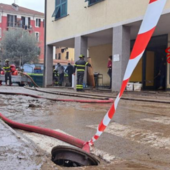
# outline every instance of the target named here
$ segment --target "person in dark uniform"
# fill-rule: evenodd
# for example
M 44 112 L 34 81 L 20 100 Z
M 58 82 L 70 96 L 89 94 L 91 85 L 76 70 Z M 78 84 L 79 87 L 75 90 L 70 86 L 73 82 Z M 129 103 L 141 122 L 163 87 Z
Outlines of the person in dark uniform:
M 108 61 L 108 72 L 107 72 L 110 78 L 110 85 L 109 89 L 111 89 L 112 83 L 112 56 L 109 56 Z
M 159 86 L 158 90 L 161 90 L 165 88 L 165 86 L 164 88 L 165 84 L 164 81 L 165 83 L 166 69 L 166 62 L 162 56 L 161 61 L 161 62 L 158 75 L 160 79 Z
M 11 80 L 11 69 L 9 64 L 9 60 L 7 59 L 5 60 L 5 64 L 3 68 L 5 72 L 5 82 L 7 86 L 7 81 L 9 77 L 9 85 L 11 86 L 12 85 Z
M 68 72 L 69 85 L 72 86 L 72 76 L 74 69 L 74 68 L 69 62 L 68 65 L 65 71 L 67 74 Z
M 77 68 L 77 83 L 76 87 L 77 91 L 83 91 L 83 81 L 84 77 L 85 67 L 87 66 L 91 67 L 91 65 L 87 62 L 84 60 L 85 55 L 84 57 L 84 55 L 80 55 L 79 58 L 81 58 L 77 61 L 76 62 L 74 68 L 74 74 L 75 76 L 75 72 Z
M 53 66 L 53 83 L 56 87 L 58 84 L 58 74 L 56 68 L 55 70 L 55 66 Z

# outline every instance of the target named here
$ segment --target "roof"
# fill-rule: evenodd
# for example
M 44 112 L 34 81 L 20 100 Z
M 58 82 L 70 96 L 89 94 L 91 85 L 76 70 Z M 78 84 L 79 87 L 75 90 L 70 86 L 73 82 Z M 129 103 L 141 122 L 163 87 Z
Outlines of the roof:
M 44 13 L 43 13 L 33 10 L 19 6 L 16 4 L 11 4 L 11 5 L 0 3 L 0 11 L 9 12 L 16 14 L 24 14 L 28 15 L 39 16 L 44 17 Z M 16 6 L 18 10 L 15 9 Z

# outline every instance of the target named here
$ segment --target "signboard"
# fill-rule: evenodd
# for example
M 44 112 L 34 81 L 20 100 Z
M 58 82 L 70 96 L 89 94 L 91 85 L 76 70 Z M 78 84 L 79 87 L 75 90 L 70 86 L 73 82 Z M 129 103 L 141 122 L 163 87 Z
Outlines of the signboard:
M 120 61 L 120 55 L 119 54 L 115 54 L 113 57 L 113 61 L 115 62 Z

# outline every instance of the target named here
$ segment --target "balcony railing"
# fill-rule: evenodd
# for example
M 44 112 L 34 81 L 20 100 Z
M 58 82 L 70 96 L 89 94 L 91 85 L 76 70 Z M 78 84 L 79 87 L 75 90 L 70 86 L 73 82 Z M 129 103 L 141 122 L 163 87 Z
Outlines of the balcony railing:
M 20 23 L 14 22 L 7 22 L 7 27 L 12 28 L 21 28 L 27 30 L 31 30 L 32 28 L 32 26 L 30 25 L 25 25 Z

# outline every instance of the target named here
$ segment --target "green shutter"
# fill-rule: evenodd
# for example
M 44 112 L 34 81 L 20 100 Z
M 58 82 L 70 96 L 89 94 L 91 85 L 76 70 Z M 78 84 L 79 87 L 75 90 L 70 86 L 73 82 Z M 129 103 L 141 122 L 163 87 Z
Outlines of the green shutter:
M 61 0 L 61 16 L 66 16 L 67 14 L 67 0 Z
M 55 17 L 57 19 L 63 17 L 67 15 L 67 0 L 56 0 L 55 3 L 55 10 L 52 16 L 53 17 Z
M 52 17 L 56 17 L 59 10 L 59 7 L 56 7 L 54 13 L 53 11 Z
M 89 5 L 92 5 L 102 1 L 105 1 L 103 0 L 85 0 L 89 2 Z

